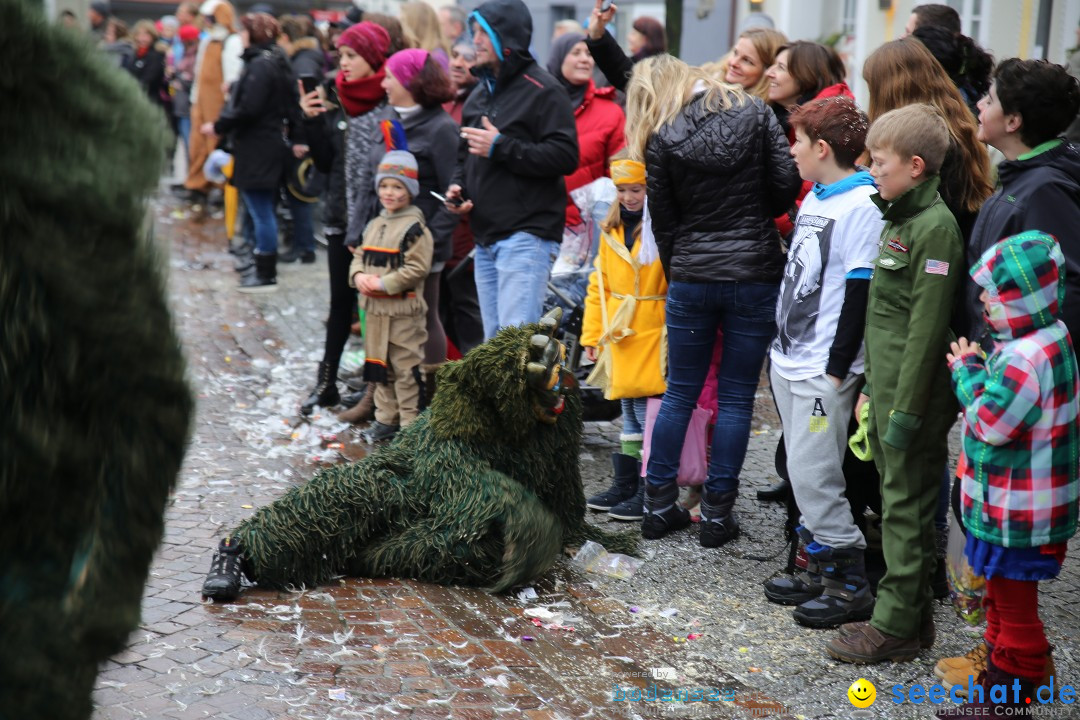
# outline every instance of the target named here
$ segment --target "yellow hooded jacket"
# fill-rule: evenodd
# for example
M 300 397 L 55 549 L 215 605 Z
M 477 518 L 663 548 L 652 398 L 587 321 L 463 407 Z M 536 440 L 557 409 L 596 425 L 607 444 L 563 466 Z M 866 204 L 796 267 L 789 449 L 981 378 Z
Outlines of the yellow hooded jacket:
M 590 375 L 590 382 L 596 382 L 608 399 L 636 398 L 660 395 L 666 390 L 667 340 L 665 321 L 665 306 L 667 283 L 659 260 L 642 267 L 636 259 L 641 243 L 639 238 L 629 252 L 625 246 L 623 228 L 617 228 L 602 235 L 586 298 L 581 344 L 598 348 L 600 355 L 597 364 L 601 370 Z

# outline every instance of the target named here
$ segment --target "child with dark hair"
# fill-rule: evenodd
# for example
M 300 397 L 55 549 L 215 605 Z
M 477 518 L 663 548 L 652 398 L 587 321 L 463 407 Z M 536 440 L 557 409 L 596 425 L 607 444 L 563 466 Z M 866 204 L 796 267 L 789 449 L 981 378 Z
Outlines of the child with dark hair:
M 1004 239 L 988 248 L 969 273 L 981 290 L 980 297 L 994 346 L 986 358 L 978 345 L 959 337 L 947 355 L 955 392 L 963 408 L 962 514 L 967 536 L 965 555 L 973 570 L 986 577 L 985 673 L 978 680 L 974 669 L 959 681 L 968 687 L 969 703 L 937 714 L 942 718 L 1002 715 L 1005 708 L 1023 710 L 1032 703 L 1039 685 L 1054 686 L 1050 648 L 1038 610 L 1038 582 L 1058 576 L 1069 539 L 1077 532 L 1080 442 L 1077 363 L 1068 329 L 1058 317 L 1065 294 L 1061 280 L 1066 264 L 1057 241 L 1044 233 L 1032 231 Z M 1007 691 L 1004 698 L 993 690 L 1003 685 Z
M 854 166 L 862 152 L 869 121 L 849 98 L 836 97 L 809 102 L 796 108 L 788 117 L 796 135 L 791 151 L 803 180 L 813 183 L 796 219 L 776 311 L 778 333 L 770 352 L 772 389 L 782 422 L 791 486 L 802 515 L 798 532 L 807 542 L 808 568 L 796 576 L 780 576 L 765 583 L 766 598 L 783 605 L 798 605 L 793 614 L 798 623 L 813 627 L 829 627 L 869 618 L 873 604 L 864 564 L 865 538 L 855 523 L 845 496 L 844 462 L 848 424 L 863 378 L 862 342 L 869 283 L 884 220 L 870 197 L 876 192 L 871 174 Z
M 1076 231 L 1080 224 L 1080 150 L 1060 136 L 1077 115 L 1080 104 L 1080 84 L 1061 66 L 1044 61 L 1009 58 L 998 65 L 988 94 L 980 101 L 978 139 L 1000 150 L 1007 160 L 998 167 L 1000 187 L 985 203 L 977 218 L 968 249 L 968 260 L 971 265 L 992 245 L 1002 238 L 1028 230 L 1039 230 L 1058 238 L 1065 258 L 1066 299 L 1061 309 L 1063 320 L 1072 334 L 1080 333 L 1080 243 Z M 985 329 L 978 287 L 975 283 L 968 283 L 967 302 L 972 322 L 968 336 L 975 340 L 982 339 Z

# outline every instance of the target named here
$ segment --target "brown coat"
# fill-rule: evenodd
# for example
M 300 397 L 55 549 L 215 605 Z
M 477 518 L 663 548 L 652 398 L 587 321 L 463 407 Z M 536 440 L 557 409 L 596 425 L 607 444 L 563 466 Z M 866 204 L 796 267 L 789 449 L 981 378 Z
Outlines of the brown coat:
M 377 296 L 359 295 L 359 308 L 370 314 L 395 317 L 406 316 L 425 316 L 427 309 L 422 293 L 422 287 L 431 267 L 433 251 L 433 239 L 425 224 L 423 213 L 413 204 L 390 215 L 385 209 L 365 227 L 362 244 L 356 251 L 349 270 L 349 285 L 355 286 L 353 279 L 357 272 L 379 276 L 384 284 L 386 292 Z

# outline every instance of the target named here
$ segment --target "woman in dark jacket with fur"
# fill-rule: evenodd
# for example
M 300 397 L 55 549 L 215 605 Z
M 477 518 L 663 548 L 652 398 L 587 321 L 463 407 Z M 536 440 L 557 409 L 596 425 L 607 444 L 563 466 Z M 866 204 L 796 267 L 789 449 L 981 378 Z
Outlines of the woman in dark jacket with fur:
M 715 548 L 735 538 L 740 530 L 733 509 L 747 445 L 754 399 L 765 355 L 775 332 L 775 308 L 785 257 L 773 218 L 790 206 L 802 185 L 782 130 L 771 110 L 760 100 L 666 54 L 644 60 L 635 67 L 627 95 L 627 146 L 631 156 L 646 161 L 648 205 L 658 254 L 669 280 L 666 320 L 669 347 L 668 386 L 652 434 L 652 452 L 647 469 L 642 535 L 650 540 L 690 524 L 688 512 L 678 504 L 677 472 L 687 425 L 706 378 L 719 327 L 723 326 L 723 352 L 718 374 L 718 406 L 709 469 L 701 504 L 701 545 Z
M 275 198 L 283 176 L 286 147 L 283 138 L 287 129 L 292 138 L 294 152 L 300 157 L 308 150 L 299 142 L 300 118 L 297 89 L 293 84 L 291 71 L 283 52 L 275 44 L 280 31 L 277 21 L 267 14 L 255 13 L 242 17 L 242 35 L 246 48 L 242 56 L 244 68 L 219 119 L 203 126 L 203 133 L 226 137 L 234 159 L 234 168 L 231 183 L 238 188 L 255 225 L 255 272 L 241 279 L 241 292 L 265 292 L 276 290 L 277 226 L 274 212 Z

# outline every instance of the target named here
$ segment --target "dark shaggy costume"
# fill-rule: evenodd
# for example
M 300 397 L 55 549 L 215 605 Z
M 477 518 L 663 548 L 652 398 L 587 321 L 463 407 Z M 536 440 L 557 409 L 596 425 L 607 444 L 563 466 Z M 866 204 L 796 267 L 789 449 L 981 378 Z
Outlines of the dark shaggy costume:
M 38 7 L 20 0 L 1 0 L 0 15 L 0 191 L 0 718 L 89 718 L 97 665 L 122 647 L 139 620 L 140 601 L 150 562 L 162 534 L 164 507 L 182 460 L 192 407 L 180 350 L 166 307 L 159 262 L 147 238 L 145 197 L 157 181 L 165 129 L 160 109 L 152 106 L 131 76 L 114 67 L 80 35 L 49 26 Z
M 399 433 L 391 445 L 356 463 L 325 470 L 242 523 L 235 533 L 246 555 L 245 574 L 260 584 L 273 587 L 315 586 L 338 574 L 405 577 L 446 584 L 475 585 L 497 592 L 534 579 L 552 566 L 562 549 L 593 538 L 615 552 L 635 552 L 637 543 L 632 535 L 612 535 L 587 524 L 579 467 L 582 406 L 570 374 L 562 372 L 564 407 L 553 424 L 540 421 L 537 409 L 541 395 L 527 379 L 531 340 L 539 325 L 503 329 L 495 338 L 438 371 L 438 391 L 429 410 Z

